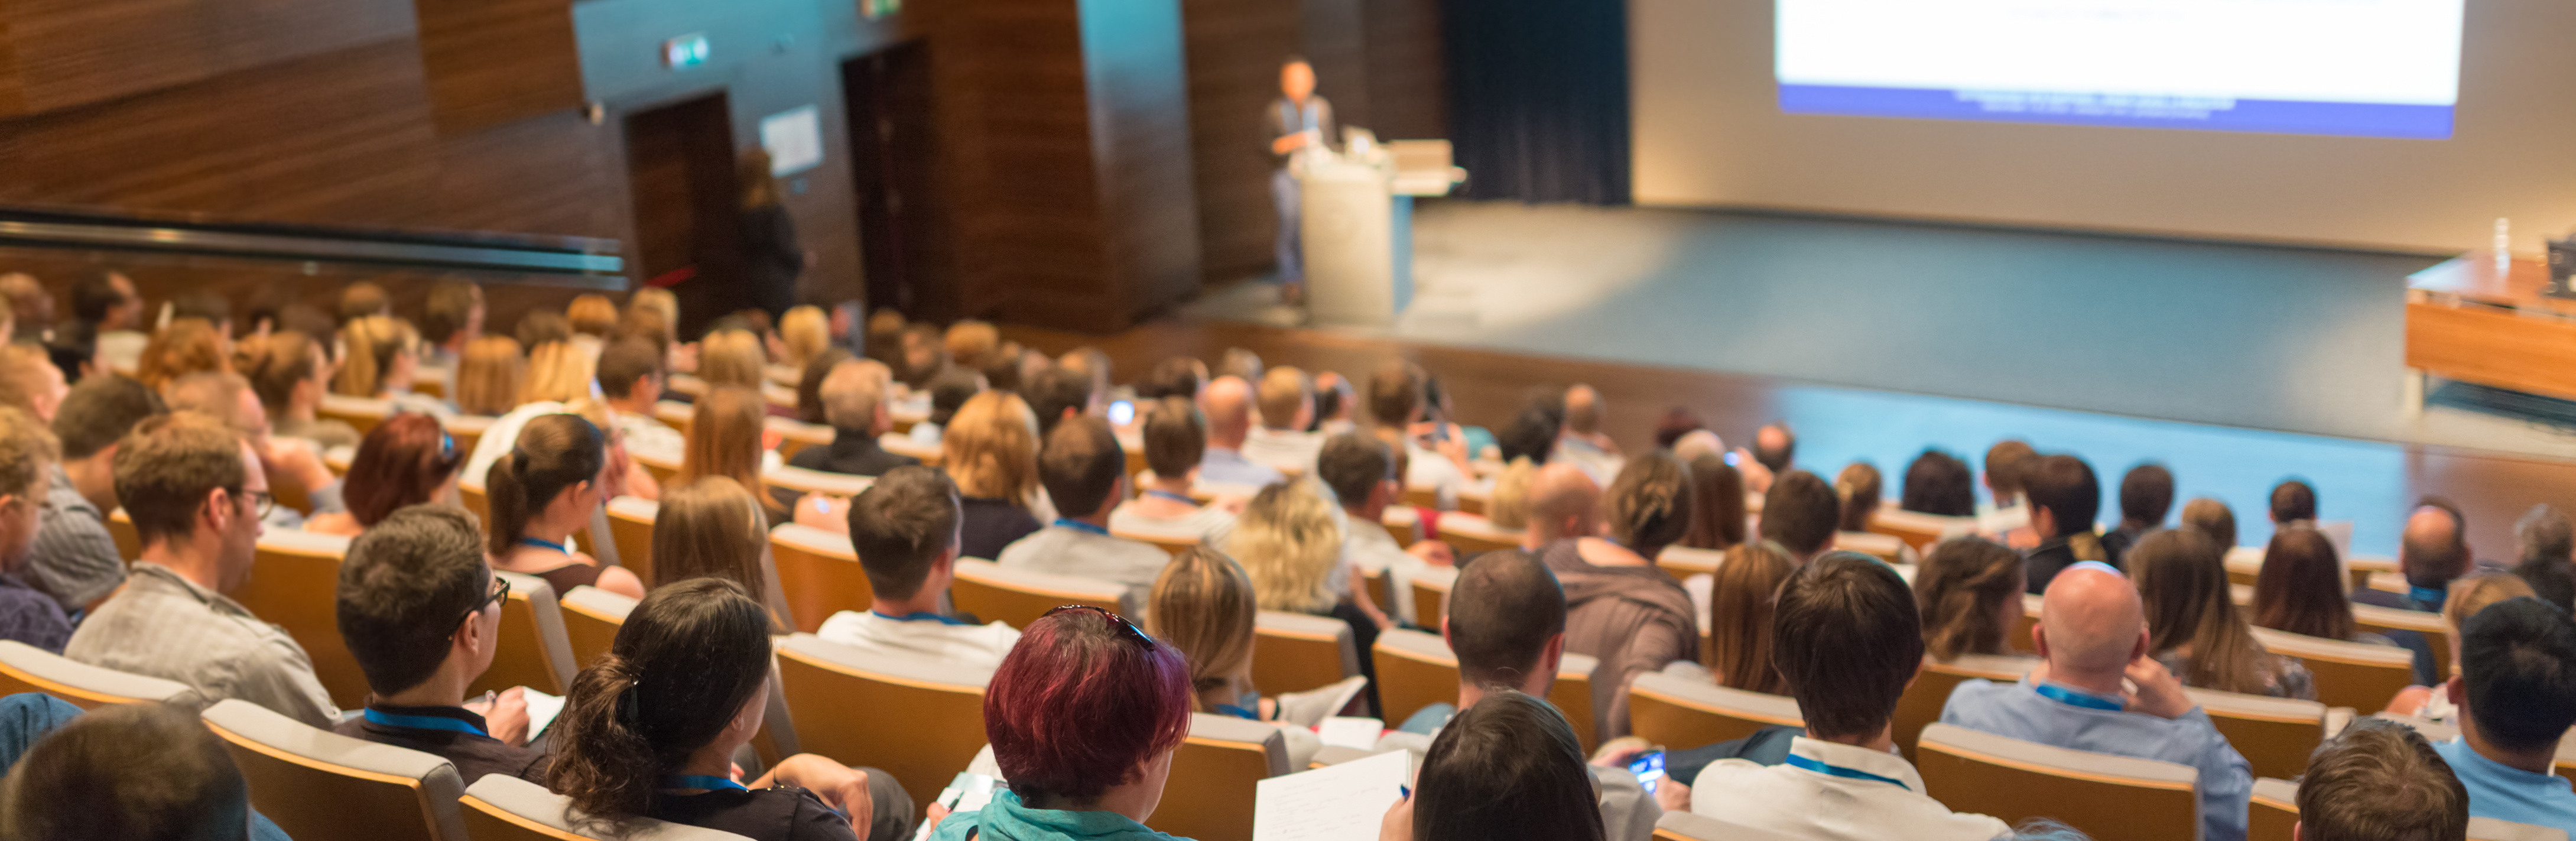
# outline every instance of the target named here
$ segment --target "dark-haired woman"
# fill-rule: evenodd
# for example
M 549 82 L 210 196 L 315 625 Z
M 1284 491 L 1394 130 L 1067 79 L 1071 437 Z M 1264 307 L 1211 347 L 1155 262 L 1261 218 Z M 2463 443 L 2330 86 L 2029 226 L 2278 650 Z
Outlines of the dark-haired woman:
M 2221 549 L 2203 535 L 2191 530 L 2163 530 L 2148 535 L 2131 548 L 2126 561 L 2139 590 L 2150 635 L 2150 654 L 2186 686 L 2228 692 L 2313 700 L 2316 695 L 2310 670 L 2297 659 L 2271 654 L 2256 640 L 2232 598 Z
M 784 759 L 766 775 L 747 783 L 736 780 L 731 759 L 761 729 L 771 670 L 770 615 L 732 581 L 698 577 L 664 586 L 639 603 L 620 628 L 610 651 L 578 675 L 555 728 L 553 760 L 546 783 L 594 820 L 614 826 L 642 817 L 735 833 L 760 841 L 894 841 L 908 835 L 912 803 L 889 774 L 847 767 L 824 757 L 804 753 Z
M 1381 825 L 1380 841 L 1599 841 L 1606 836 L 1591 777 L 1571 726 L 1552 705 L 1510 689 L 1489 694 L 1451 720 L 1441 731 L 1421 763 L 1413 796 L 1392 808 Z
M 639 577 L 622 567 L 605 567 L 587 554 L 570 551 L 569 538 L 590 527 L 593 514 L 607 496 L 609 462 L 605 439 L 596 425 L 578 415 L 554 414 L 531 419 L 521 429 L 515 446 L 492 464 L 486 480 L 489 549 L 496 569 L 543 577 L 559 595 L 584 584 L 639 599 L 646 594 Z
M 1175 751 L 1187 737 L 1193 702 L 1189 665 L 1178 651 L 1149 637 L 1125 619 L 1095 608 L 1067 607 L 1033 621 L 991 679 L 984 704 L 985 724 L 994 757 L 1010 786 L 979 811 L 949 814 L 931 837 L 932 841 L 1078 839 L 1137 841 L 1172 838 L 1143 825 L 1159 804 Z
M 1603 495 L 1600 504 L 1606 536 L 1561 540 L 1543 548 L 1541 558 L 1562 583 L 1569 607 L 1564 651 L 1598 658 L 1592 677 L 1594 725 L 1605 740 L 1627 735 L 1629 728 L 1627 685 L 1639 674 L 1661 670 L 1674 661 L 1696 659 L 1700 648 L 1696 609 L 1687 590 L 1654 563 L 1654 558 L 1686 533 L 1693 510 L 1688 470 L 1667 451 L 1657 450 L 1629 458 Z

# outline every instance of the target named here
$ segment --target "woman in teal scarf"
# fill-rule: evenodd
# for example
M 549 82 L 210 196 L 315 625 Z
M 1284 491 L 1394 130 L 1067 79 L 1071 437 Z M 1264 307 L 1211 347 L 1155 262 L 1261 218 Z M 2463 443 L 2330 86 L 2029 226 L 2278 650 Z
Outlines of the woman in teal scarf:
M 996 672 L 987 690 L 984 712 L 989 743 L 1008 786 L 979 811 L 949 814 L 932 834 L 932 841 L 1037 841 L 1044 839 L 1172 839 L 1143 825 L 1159 804 L 1175 751 L 1187 737 L 1192 698 L 1185 657 L 1114 614 L 1090 606 L 1058 608 L 1030 625 Z

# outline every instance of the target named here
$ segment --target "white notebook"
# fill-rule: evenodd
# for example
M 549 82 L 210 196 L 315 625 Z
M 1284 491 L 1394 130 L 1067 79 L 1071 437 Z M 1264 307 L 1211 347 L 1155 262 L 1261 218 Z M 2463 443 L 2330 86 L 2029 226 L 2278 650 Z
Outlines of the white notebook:
M 1253 841 L 1372 841 L 1377 838 L 1386 813 L 1403 797 L 1411 762 L 1407 752 L 1395 751 L 1341 764 L 1262 780 L 1257 783 Z

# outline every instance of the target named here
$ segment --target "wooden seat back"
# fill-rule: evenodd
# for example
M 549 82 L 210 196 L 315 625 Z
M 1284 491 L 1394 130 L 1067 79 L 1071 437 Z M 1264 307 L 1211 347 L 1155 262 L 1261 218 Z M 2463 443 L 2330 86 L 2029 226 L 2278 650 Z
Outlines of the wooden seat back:
M 1005 568 L 993 562 L 964 557 L 956 562 L 956 576 L 950 592 L 956 609 L 975 614 L 981 621 L 1003 621 L 1016 628 L 1025 628 L 1049 611 L 1064 605 L 1090 605 L 1123 615 L 1122 598 L 1127 588 L 1119 584 L 1072 577 Z
M 873 603 L 872 587 L 847 537 L 817 528 L 791 523 L 775 527 L 770 534 L 771 551 L 781 590 L 799 631 L 813 633 L 837 611 L 868 611 Z
M 1805 727 L 1795 699 L 1722 687 L 1705 680 L 1656 672 L 1639 675 L 1629 687 L 1631 732 L 1651 743 L 1672 747 L 1704 745 L 1744 738 L 1767 726 Z
M 1958 684 L 1968 679 L 1981 679 L 2007 683 L 2016 682 L 2039 661 L 2034 658 L 2013 656 L 1965 655 L 1944 664 L 1927 655 L 1922 669 L 1901 698 L 1893 718 L 1893 737 L 1902 754 L 1911 762 L 1914 758 L 1917 740 L 1923 727 L 1938 721 L 1949 697 Z
M 1930 795 L 1955 811 L 1988 815 L 2015 824 L 2039 816 L 2059 820 L 2100 841 L 2166 841 L 2199 837 L 2200 815 L 2196 770 L 2186 765 L 2065 749 L 1937 723 L 1925 727 L 1918 743 L 1918 770 Z
M 962 771 L 987 742 L 982 711 L 991 672 L 948 664 L 870 654 L 801 633 L 788 638 L 778 652 L 779 675 L 801 749 L 853 765 L 868 764 L 891 772 L 917 803 L 931 803 L 957 772 Z
M 319 730 L 246 701 L 228 698 L 203 712 L 204 723 L 223 741 L 246 782 L 252 807 L 294 838 L 362 838 L 371 841 L 468 841 L 459 803 L 464 788 L 456 768 L 444 757 Z

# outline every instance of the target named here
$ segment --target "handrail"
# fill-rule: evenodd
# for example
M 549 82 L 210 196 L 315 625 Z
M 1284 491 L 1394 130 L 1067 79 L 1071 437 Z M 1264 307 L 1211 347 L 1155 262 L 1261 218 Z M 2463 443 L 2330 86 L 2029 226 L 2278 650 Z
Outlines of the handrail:
M 114 215 L 68 210 L 0 206 L 0 246 L 61 247 L 160 254 L 389 265 L 473 271 L 494 271 L 581 278 L 581 285 L 623 285 L 621 247 L 617 240 L 456 232 L 395 231 L 261 223 L 224 222 L 178 216 Z

